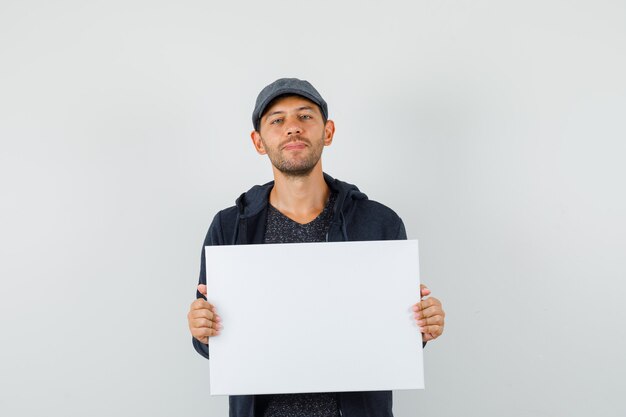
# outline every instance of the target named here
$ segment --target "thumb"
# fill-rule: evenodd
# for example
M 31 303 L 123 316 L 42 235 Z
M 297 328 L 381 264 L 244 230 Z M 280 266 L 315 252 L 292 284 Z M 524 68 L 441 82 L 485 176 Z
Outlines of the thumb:
M 198 292 L 205 296 L 207 295 L 207 286 L 204 284 L 199 284 L 197 288 Z
M 423 297 L 428 296 L 431 292 L 429 288 L 425 285 L 424 284 L 420 284 L 420 296 Z

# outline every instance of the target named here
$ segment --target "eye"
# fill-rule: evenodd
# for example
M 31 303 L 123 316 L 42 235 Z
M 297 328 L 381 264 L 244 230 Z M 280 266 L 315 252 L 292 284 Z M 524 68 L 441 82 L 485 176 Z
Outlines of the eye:
M 301 115 L 300 118 L 303 119 L 307 119 L 305 120 L 311 119 L 313 118 L 309 115 L 305 114 L 303 115 Z
M 283 121 L 282 120 L 281 118 L 280 118 L 278 118 L 273 120 L 269 123 L 272 124 L 278 124 Z

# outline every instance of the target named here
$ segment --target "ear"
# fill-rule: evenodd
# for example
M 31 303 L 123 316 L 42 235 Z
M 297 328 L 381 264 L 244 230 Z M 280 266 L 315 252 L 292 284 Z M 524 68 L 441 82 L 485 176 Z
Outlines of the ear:
M 335 131 L 335 126 L 333 121 L 329 119 L 326 123 L 324 130 L 325 130 L 324 143 L 325 146 L 330 146 L 333 140 L 334 135 Z
M 254 146 L 256 150 L 260 155 L 264 155 L 267 153 L 264 147 L 261 137 L 260 133 L 257 131 L 252 131 L 251 134 L 251 138 Z

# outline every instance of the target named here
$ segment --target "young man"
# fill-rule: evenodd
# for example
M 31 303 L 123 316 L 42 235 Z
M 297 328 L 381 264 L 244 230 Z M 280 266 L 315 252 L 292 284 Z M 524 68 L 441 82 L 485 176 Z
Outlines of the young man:
M 255 186 L 238 198 L 235 206 L 220 211 L 213 220 L 203 245 L 216 245 L 337 241 L 388 240 L 407 239 L 404 225 L 395 212 L 381 204 L 370 200 L 356 186 L 334 179 L 322 171 L 321 158 L 323 147 L 331 145 L 335 129 L 334 122 L 328 119 L 327 104 L 314 87 L 306 81 L 291 78 L 278 80 L 264 88 L 258 96 L 252 117 L 254 131 L 250 134 L 255 148 L 259 154 L 268 156 L 273 166 L 274 181 L 262 186 Z M 237 396 L 230 396 L 230 417 L 302 417 L 307 416 L 392 417 L 392 399 L 390 391 L 362 392 Z M 191 304 L 188 320 L 194 347 L 204 357 L 209 357 L 208 339 L 219 335 L 222 323 L 215 307 L 206 300 L 205 261 L 203 249 L 197 299 Z M 445 314 L 438 299 L 431 297 L 417 302 L 413 309 L 424 343 L 441 335 L 443 331 Z M 428 289 L 422 285 L 420 298 L 431 294 Z

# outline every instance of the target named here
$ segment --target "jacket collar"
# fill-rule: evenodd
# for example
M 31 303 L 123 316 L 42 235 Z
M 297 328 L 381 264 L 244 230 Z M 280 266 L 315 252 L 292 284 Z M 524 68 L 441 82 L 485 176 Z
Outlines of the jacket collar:
M 240 195 L 236 202 L 240 219 L 252 217 L 258 214 L 267 207 L 270 192 L 274 185 L 274 180 L 263 185 L 256 185 L 246 192 Z M 339 216 L 341 212 L 347 211 L 354 200 L 358 200 L 367 199 L 367 196 L 358 189 L 355 185 L 335 179 L 324 172 L 324 178 L 332 192 L 337 193 L 337 197 L 334 210 L 335 218 Z

